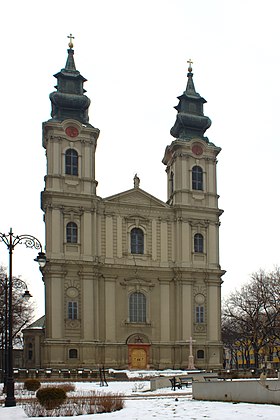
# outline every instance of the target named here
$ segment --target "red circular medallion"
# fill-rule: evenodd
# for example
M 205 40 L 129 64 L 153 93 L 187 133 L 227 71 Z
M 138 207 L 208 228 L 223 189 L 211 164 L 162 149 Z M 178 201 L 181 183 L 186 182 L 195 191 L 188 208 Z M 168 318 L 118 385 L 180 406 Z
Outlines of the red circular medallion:
M 201 155 L 203 152 L 203 150 L 201 146 L 197 144 L 194 144 L 192 147 L 192 152 L 196 155 Z
M 72 138 L 78 136 L 79 133 L 77 128 L 72 126 L 68 126 L 70 127 L 67 127 L 65 131 L 67 135 L 68 136 Z

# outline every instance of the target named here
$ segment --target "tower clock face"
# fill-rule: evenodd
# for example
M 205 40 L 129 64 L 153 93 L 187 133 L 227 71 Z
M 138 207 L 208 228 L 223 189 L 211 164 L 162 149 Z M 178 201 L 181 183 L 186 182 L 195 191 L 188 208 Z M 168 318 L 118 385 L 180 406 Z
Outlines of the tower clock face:
M 72 126 L 68 126 L 70 127 L 67 127 L 65 131 L 67 135 L 68 136 L 72 138 L 77 137 L 79 133 L 77 128 Z
M 198 144 L 194 144 L 192 147 L 192 152 L 196 155 L 198 156 L 202 154 L 203 152 L 203 151 L 202 147 Z

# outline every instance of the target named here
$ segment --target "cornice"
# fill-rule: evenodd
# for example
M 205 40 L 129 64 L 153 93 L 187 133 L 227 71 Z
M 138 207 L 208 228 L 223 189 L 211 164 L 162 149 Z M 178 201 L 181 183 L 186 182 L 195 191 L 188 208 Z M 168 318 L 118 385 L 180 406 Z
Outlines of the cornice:
M 68 144 L 73 143 L 80 143 L 84 144 L 88 143 L 88 144 L 92 145 L 97 143 L 97 139 L 95 138 L 93 134 L 88 137 L 83 137 L 79 136 L 75 138 L 70 138 L 66 136 L 51 134 L 44 137 L 44 141 L 47 143 L 50 141 L 54 143 L 56 143 L 54 142 L 60 143 L 64 142 Z

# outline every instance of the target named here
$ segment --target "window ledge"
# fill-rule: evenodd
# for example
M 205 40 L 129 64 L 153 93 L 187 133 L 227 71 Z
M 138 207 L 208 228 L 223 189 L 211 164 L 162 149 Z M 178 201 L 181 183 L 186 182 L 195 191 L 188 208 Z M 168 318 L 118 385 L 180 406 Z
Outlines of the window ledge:
M 151 325 L 151 323 L 149 322 L 137 322 L 125 321 L 125 325 L 128 325 L 138 327 L 138 326 L 141 327 L 150 327 Z
M 65 182 L 66 184 L 75 186 L 79 184 L 79 179 L 76 177 L 68 175 L 70 178 L 65 179 Z
M 193 198 L 196 200 L 202 200 L 204 199 L 205 195 L 204 191 L 194 190 L 192 193 Z
M 127 253 L 123 253 L 123 256 L 131 260 L 135 259 L 142 260 L 140 259 L 144 260 L 148 260 L 146 259 L 151 258 L 151 254 L 143 253 L 145 254 L 139 254 Z

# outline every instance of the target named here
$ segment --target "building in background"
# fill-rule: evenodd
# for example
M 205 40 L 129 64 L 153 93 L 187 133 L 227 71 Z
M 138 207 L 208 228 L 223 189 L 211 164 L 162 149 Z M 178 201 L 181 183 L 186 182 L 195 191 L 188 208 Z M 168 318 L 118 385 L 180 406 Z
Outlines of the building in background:
M 191 62 L 189 64 L 186 89 L 179 98 L 176 121 L 171 130 L 172 140 L 165 150 L 162 162 L 165 166 L 168 195 L 165 203 L 141 189 L 139 176 L 135 175 L 131 189 L 106 198 L 98 197 L 95 170 L 96 149 L 99 130 L 90 124 L 88 116 L 89 100 L 82 85 L 86 80 L 75 67 L 73 46 L 70 41 L 66 67 L 55 75 L 57 82 L 56 91 L 50 94 L 52 108 L 51 119 L 43 123 L 43 146 L 46 150 L 47 170 L 41 203 L 45 221 L 47 266 L 43 269 L 46 303 L 45 318 L 24 332 L 26 367 L 89 368 L 100 366 L 115 368 L 146 369 L 187 368 L 189 361 L 189 341 L 191 336 L 195 367 L 211 369 L 222 367 L 221 319 L 221 277 L 224 273 L 219 265 L 219 219 L 222 212 L 219 208 L 216 181 L 217 156 L 221 149 L 213 144 L 203 135 L 212 122 L 203 112 L 204 99 L 195 91 Z M 117 167 L 108 169 L 108 181 L 117 174 Z

